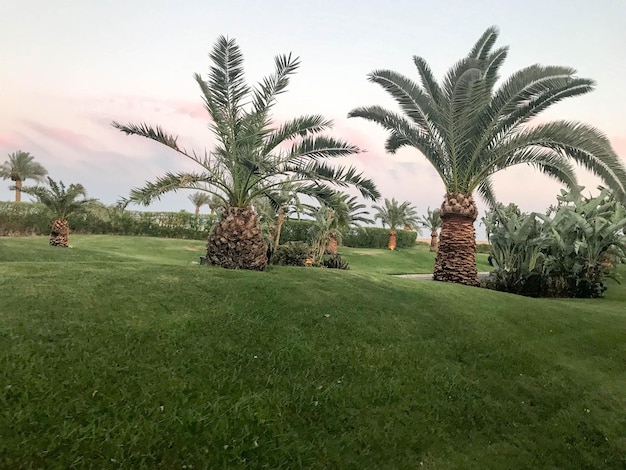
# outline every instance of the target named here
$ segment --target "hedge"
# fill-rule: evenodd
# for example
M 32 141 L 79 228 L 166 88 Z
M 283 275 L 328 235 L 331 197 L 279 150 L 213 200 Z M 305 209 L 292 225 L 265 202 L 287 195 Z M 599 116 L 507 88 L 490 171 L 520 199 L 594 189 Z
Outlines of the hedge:
M 74 233 L 131 235 L 194 239 L 205 239 L 216 220 L 216 216 L 201 214 L 197 215 L 185 212 L 157 212 L 123 211 L 103 206 L 98 206 L 93 210 L 87 213 L 74 215 L 69 218 L 70 230 Z M 28 203 L 0 202 L 0 235 L 45 235 L 49 234 L 54 217 L 45 206 L 35 203 Z
M 386 248 L 388 245 L 389 233 L 389 229 L 372 227 L 360 227 L 351 229 L 342 236 L 342 245 L 349 247 L 364 248 Z M 305 220 L 287 219 L 284 223 L 281 232 L 280 243 L 283 244 L 287 242 L 298 241 L 310 242 L 309 228 L 314 224 L 312 220 Z M 397 230 L 397 248 L 403 248 L 410 247 L 415 245 L 417 235 L 414 231 Z

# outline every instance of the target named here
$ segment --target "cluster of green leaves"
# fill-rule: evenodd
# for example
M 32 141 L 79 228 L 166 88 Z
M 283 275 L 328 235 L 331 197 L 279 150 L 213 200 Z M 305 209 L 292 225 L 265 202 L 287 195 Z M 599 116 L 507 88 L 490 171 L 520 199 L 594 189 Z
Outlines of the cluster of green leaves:
M 311 258 L 312 248 L 308 243 L 301 241 L 294 241 L 292 242 L 288 242 L 277 247 L 272 254 L 270 261 L 271 264 L 285 266 L 305 266 L 306 260 Z
M 331 255 L 323 258 L 320 264 L 320 266 L 331 269 L 340 269 L 345 270 L 349 269 L 349 263 L 343 259 L 340 254 L 334 254 L 336 255 Z
M 546 215 L 534 213 L 524 214 L 513 204 L 506 207 L 498 205 L 483 218 L 491 243 L 490 258 L 495 268 L 489 277 L 488 285 L 496 289 L 525 295 L 569 297 L 600 297 L 606 289 L 605 278 L 611 275 L 612 266 L 626 261 L 626 237 L 623 232 L 626 225 L 626 210 L 608 190 L 602 188 L 598 196 L 585 198 L 578 192 L 561 192 L 557 206 Z

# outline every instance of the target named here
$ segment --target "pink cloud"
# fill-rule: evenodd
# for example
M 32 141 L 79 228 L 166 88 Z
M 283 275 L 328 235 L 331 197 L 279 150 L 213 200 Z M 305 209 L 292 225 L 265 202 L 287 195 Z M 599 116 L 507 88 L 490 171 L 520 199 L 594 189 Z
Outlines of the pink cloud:
M 16 139 L 12 136 L 6 134 L 4 135 L 0 135 L 0 146 L 5 147 L 16 147 L 19 145 Z
M 91 138 L 87 136 L 70 130 L 48 126 L 32 121 L 27 121 L 26 123 L 30 129 L 50 139 L 78 150 L 84 151 L 89 149 L 89 143 L 91 142 Z

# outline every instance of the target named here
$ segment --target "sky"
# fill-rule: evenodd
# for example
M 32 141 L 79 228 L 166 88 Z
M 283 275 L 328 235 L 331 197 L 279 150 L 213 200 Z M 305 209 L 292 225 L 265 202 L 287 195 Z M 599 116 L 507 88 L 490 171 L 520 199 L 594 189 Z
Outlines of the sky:
M 235 38 L 244 55 L 247 80 L 253 84 L 272 72 L 274 56 L 292 51 L 303 63 L 274 109 L 276 121 L 306 114 L 320 113 L 336 122 L 332 133 L 366 150 L 340 163 L 354 166 L 375 181 L 383 197 L 412 202 L 420 213 L 440 205 L 445 191 L 435 172 L 418 151 L 409 148 L 391 156 L 384 151 L 385 132 L 370 121 L 345 117 L 354 107 L 378 104 L 394 110 L 398 108 L 379 86 L 368 82 L 365 76 L 374 69 L 391 69 L 418 80 L 412 61 L 414 54 L 426 59 L 438 78 L 470 49 L 487 27 L 494 25 L 501 30 L 497 46 L 509 45 L 509 56 L 500 73 L 504 77 L 530 64 L 571 66 L 598 83 L 595 92 L 561 102 L 539 116 L 542 123 L 553 118 L 585 122 L 598 128 L 608 136 L 617 154 L 626 164 L 626 53 L 626 2 L 619 0 L 493 0 L 389 1 L 357 0 L 265 1 L 161 0 L 0 0 L 0 157 L 0 163 L 17 150 L 29 151 L 47 169 L 52 179 L 84 184 L 89 195 L 111 205 L 134 188 L 167 172 L 193 168 L 193 164 L 166 147 L 137 136 L 126 136 L 111 126 L 111 121 L 158 124 L 177 136 L 184 147 L 210 151 L 213 141 L 193 73 L 206 74 L 209 64 L 208 54 L 220 34 Z M 503 203 L 515 202 L 525 211 L 543 211 L 556 200 L 560 185 L 528 167 L 515 167 L 494 176 L 496 196 Z M 185 192 L 165 196 L 146 210 L 194 210 Z M 601 182 L 581 168 L 578 173 L 581 184 L 591 191 Z M 14 200 L 9 181 L 0 181 L 0 200 Z M 478 236 L 484 233 L 477 221 Z

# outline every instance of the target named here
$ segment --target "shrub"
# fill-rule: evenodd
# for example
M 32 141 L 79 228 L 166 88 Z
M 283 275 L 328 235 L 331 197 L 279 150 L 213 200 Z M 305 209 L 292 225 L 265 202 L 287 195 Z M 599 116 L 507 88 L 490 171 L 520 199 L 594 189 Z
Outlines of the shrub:
M 321 266 L 332 269 L 339 269 L 346 270 L 350 268 L 348 262 L 342 260 L 341 256 L 338 254 L 328 257 L 324 258 L 321 262 Z
M 288 242 L 282 245 L 280 245 L 274 250 L 269 264 L 288 266 L 306 266 L 306 260 L 311 258 L 312 254 L 312 250 L 311 246 L 304 242 L 298 241 Z
M 490 234 L 491 250 L 490 257 L 495 268 L 488 280 L 488 287 L 514 293 L 537 296 L 578 297 L 600 297 L 606 289 L 605 276 L 611 276 L 612 265 L 626 261 L 626 237 L 623 232 L 626 225 L 626 210 L 607 190 L 603 189 L 596 198 L 584 198 L 579 193 L 562 191 L 556 208 L 552 209 L 548 215 L 536 214 L 522 214 L 514 204 L 507 207 L 500 205 L 488 214 L 483 220 Z

